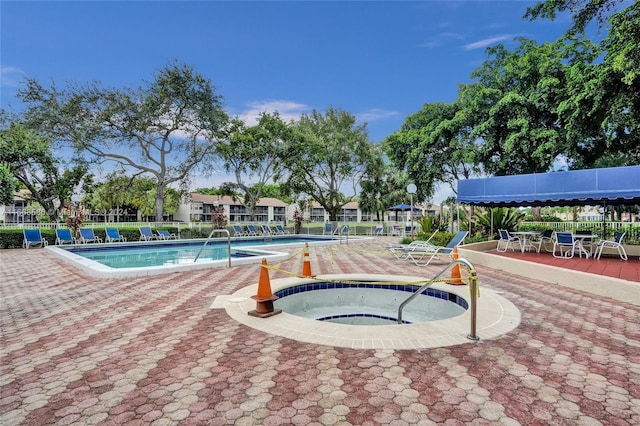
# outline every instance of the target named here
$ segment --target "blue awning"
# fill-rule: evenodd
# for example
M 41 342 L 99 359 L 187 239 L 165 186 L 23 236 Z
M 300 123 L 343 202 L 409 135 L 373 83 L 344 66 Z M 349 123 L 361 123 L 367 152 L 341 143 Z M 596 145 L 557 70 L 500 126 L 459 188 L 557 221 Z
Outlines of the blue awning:
M 462 180 L 458 182 L 458 203 L 486 206 L 551 206 L 640 204 L 640 166 L 620 167 L 534 174 L 518 175 Z

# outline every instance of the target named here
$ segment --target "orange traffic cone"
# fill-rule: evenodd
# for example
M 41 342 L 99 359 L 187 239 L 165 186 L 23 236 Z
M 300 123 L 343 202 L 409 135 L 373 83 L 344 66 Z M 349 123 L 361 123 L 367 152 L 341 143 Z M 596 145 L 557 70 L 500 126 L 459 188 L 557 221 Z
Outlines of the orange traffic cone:
M 267 260 L 263 258 L 260 272 L 257 295 L 250 297 L 256 301 L 256 310 L 248 312 L 249 315 L 263 318 L 275 315 L 282 312 L 281 310 L 274 310 L 273 301 L 278 299 L 278 297 L 273 295 L 271 288 L 269 274 L 267 267 Z
M 309 248 L 308 243 L 305 243 L 305 248 L 303 254 L 303 261 L 302 276 L 307 277 L 312 277 L 311 267 L 309 257 Z
M 451 279 L 447 282 L 450 284 L 456 285 L 460 285 L 464 284 L 461 277 L 461 269 L 459 264 L 456 264 L 452 267 L 451 272 Z M 454 247 L 453 252 L 453 259 L 457 259 L 459 258 L 457 248 L 458 247 Z

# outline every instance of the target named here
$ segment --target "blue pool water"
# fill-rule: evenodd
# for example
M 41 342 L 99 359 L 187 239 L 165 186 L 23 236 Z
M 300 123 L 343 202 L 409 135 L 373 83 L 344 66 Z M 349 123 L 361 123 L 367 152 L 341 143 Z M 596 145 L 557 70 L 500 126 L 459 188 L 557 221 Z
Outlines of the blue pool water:
M 70 252 L 112 268 L 139 268 L 170 265 L 193 264 L 196 257 L 204 245 L 204 240 L 194 241 L 154 242 L 118 243 L 106 245 L 85 245 L 69 247 L 60 247 Z M 283 237 L 275 238 L 269 239 L 260 238 L 252 239 L 233 240 L 231 244 L 231 258 L 236 258 L 262 255 L 241 248 L 254 247 L 263 247 L 293 244 L 301 244 L 307 242 L 332 241 L 328 238 Z M 228 259 L 228 245 L 226 240 L 210 240 L 198 258 L 197 263 Z
M 351 283 L 336 282 L 316 282 L 287 287 L 274 293 L 279 299 L 274 302 L 274 307 L 288 313 L 306 318 L 322 321 L 353 325 L 381 325 L 396 324 L 398 307 L 413 293 L 419 289 L 417 285 L 403 284 L 383 284 L 367 282 Z M 434 288 L 428 288 L 413 302 L 405 307 L 403 323 L 416 323 L 450 318 L 463 314 L 468 308 L 467 300 L 458 295 Z

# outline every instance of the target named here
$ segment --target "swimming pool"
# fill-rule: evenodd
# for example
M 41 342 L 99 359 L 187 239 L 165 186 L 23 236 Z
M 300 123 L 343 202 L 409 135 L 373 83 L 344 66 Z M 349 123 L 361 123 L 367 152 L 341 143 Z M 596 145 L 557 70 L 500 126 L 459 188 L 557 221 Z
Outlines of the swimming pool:
M 165 273 L 209 268 L 228 265 L 229 260 L 228 242 L 226 238 L 207 239 L 156 241 L 144 241 L 124 243 L 98 244 L 86 244 L 46 247 L 52 252 L 66 261 L 92 275 L 100 277 L 129 277 L 153 275 Z M 288 257 L 287 253 L 272 251 L 279 246 L 301 246 L 306 243 L 315 244 L 334 244 L 340 241 L 331 238 L 316 236 L 275 236 L 268 238 L 231 238 L 231 265 L 258 263 L 264 258 L 271 262 L 282 260 Z

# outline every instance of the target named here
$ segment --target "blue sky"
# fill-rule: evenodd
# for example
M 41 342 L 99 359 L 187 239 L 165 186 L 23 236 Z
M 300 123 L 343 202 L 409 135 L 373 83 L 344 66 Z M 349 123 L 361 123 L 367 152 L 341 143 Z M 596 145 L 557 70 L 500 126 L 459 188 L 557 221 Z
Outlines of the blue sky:
M 424 103 L 455 100 L 459 83 L 470 83 L 470 73 L 486 59 L 485 47 L 501 43 L 513 48 L 515 37 L 522 36 L 540 41 L 555 40 L 569 27 L 569 19 L 528 21 L 521 19 L 527 7 L 537 3 L 528 1 L 471 1 L 347 2 L 149 1 L 0 1 L 1 26 L 1 107 L 19 107 L 14 93 L 25 75 L 45 83 L 86 82 L 96 80 L 109 87 L 136 87 L 144 80 L 152 80 L 154 72 L 174 59 L 193 66 L 198 72 L 209 78 L 222 96 L 228 113 L 252 123 L 259 112 L 278 110 L 285 119 L 294 119 L 314 109 L 322 111 L 331 106 L 345 109 L 367 124 L 371 141 L 379 142 L 399 128 L 407 115 L 417 112 Z

